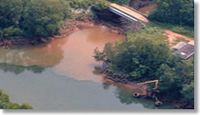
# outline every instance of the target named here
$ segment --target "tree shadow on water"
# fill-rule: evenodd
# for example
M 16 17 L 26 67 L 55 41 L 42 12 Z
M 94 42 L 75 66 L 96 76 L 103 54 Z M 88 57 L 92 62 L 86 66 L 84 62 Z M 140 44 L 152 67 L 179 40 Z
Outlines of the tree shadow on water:
M 46 69 L 44 67 L 38 66 L 37 65 L 27 66 L 16 65 L 12 64 L 0 63 L 0 70 L 2 70 L 4 72 L 10 72 L 15 74 L 19 74 L 25 71 L 32 71 L 34 73 L 41 73 Z

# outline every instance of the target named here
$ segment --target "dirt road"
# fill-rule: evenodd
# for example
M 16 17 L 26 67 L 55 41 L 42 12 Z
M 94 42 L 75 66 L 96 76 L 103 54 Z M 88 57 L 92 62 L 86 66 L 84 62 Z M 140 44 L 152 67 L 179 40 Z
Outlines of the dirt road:
M 170 48 L 173 47 L 174 43 L 176 43 L 178 41 L 184 41 L 189 43 L 190 44 L 194 45 L 194 38 L 190 38 L 180 34 L 173 32 L 169 30 L 163 30 L 165 31 L 163 35 L 164 35 L 169 38 L 168 39 L 167 41 L 169 42 Z

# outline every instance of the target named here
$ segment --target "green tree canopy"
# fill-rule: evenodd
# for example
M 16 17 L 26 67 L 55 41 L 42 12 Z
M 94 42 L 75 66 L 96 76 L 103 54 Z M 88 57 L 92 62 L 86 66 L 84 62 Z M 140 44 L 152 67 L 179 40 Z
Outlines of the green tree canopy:
M 92 7 L 98 10 L 105 10 L 109 8 L 109 5 L 107 1 L 105 0 L 99 0 L 95 1 L 92 5 Z
M 130 1 L 131 0 L 107 0 L 113 3 L 116 3 L 120 5 L 129 5 Z
M 159 81 L 159 90 L 166 96 L 173 98 L 173 99 L 180 98 L 191 104 L 195 103 L 194 102 L 194 61 L 188 60 L 182 60 L 179 56 L 173 55 L 168 45 L 162 43 L 158 43 L 150 39 L 142 38 L 138 37 L 138 38 L 125 41 L 118 43 L 113 46 L 112 44 L 106 44 L 102 52 L 95 48 L 95 54 L 94 58 L 98 61 L 103 61 L 108 65 L 110 70 L 114 72 L 127 74 L 137 81 L 146 81 L 158 79 Z
M 22 4 L 22 0 L 0 0 L 0 23 L 1 21 L 0 26 L 0 28 L 6 28 L 12 26 L 17 26 L 19 22 L 19 20 L 21 16 Z
M 157 0 L 158 7 L 157 8 L 149 17 L 150 19 L 155 20 L 161 22 L 176 24 L 186 25 L 193 26 L 194 26 L 194 0 Z
M 64 5 L 59 1 L 61 0 L 30 0 L 30 2 L 27 2 L 25 8 L 24 6 L 23 16 L 21 17 L 21 21 L 20 26 L 25 32 L 27 35 L 36 36 L 46 36 L 56 34 L 61 26 L 63 22 L 64 18 Z
M 125 41 L 113 47 L 111 47 L 111 44 L 107 44 L 104 49 L 103 53 L 104 59 L 102 60 L 106 60 L 112 64 L 111 68 L 116 71 L 122 71 L 123 73 L 127 73 L 134 77 L 136 79 L 138 78 L 149 77 L 149 79 L 155 79 L 155 73 L 161 64 L 165 63 L 171 54 L 171 53 L 167 45 L 162 43 L 157 44 L 155 43 L 151 40 L 143 38 L 139 38 L 131 41 Z
M 1 20 L 0 29 L 0 36 L 14 36 L 23 35 L 33 37 L 43 36 L 47 36 L 57 34 L 62 25 L 66 18 L 70 17 L 71 13 L 70 6 L 66 0 L 0 0 L 0 22 Z
M 9 98 L 10 97 L 6 94 L 2 92 L 4 91 L 0 90 L 0 109 L 32 109 L 32 107 L 30 105 L 26 104 L 18 105 L 20 104 L 10 102 Z
M 160 82 L 159 84 L 159 88 L 161 91 L 164 94 L 174 98 L 184 98 L 186 101 L 187 102 L 194 104 L 194 62 L 189 60 L 190 61 L 186 60 L 182 61 L 178 61 L 180 62 L 174 61 L 175 62 L 171 61 L 169 62 L 174 64 L 171 65 L 169 64 L 162 64 L 160 68 L 159 68 L 157 72 L 159 77 Z

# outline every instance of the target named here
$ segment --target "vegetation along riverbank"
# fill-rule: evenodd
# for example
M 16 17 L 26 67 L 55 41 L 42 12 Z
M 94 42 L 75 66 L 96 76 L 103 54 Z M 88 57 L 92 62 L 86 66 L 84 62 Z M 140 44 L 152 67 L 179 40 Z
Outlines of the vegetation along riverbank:
M 0 109 L 32 109 L 32 107 L 30 105 L 26 104 L 24 104 L 20 105 L 16 103 L 10 102 L 9 96 L 6 94 L 1 90 L 0 91 Z
M 2 22 L 0 25 L 0 46 L 5 48 L 9 48 L 9 46 L 14 45 L 31 45 L 47 42 L 55 38 L 59 38 L 68 35 L 76 30 L 88 28 L 98 24 L 103 25 L 115 32 L 120 34 L 124 34 L 124 30 L 120 29 L 118 25 L 114 25 L 110 24 L 105 21 L 100 20 L 96 17 L 94 12 L 90 11 L 90 7 L 95 8 L 100 10 L 104 10 L 104 8 L 107 4 L 104 5 L 104 0 L 95 1 L 91 0 L 87 0 L 83 2 L 82 0 L 77 1 L 73 0 L 67 1 L 69 0 L 43 0 L 45 1 L 37 0 L 29 0 L 31 1 L 18 0 L 14 1 L 6 0 L 0 4 L 1 12 L 1 16 L 0 21 Z
M 178 55 L 173 55 L 172 47 L 179 42 L 190 42 L 194 44 L 194 4 L 193 0 L 174 0 L 169 3 L 169 0 L 1 0 L 0 7 L 0 48 L 8 48 L 13 45 L 35 45 L 48 42 L 56 38 L 61 38 L 70 34 L 77 30 L 93 27 L 96 25 L 103 25 L 101 26 L 108 29 L 112 32 L 126 36 L 126 41 L 118 42 L 114 44 L 107 43 L 101 52 L 97 47 L 94 52 L 94 58 L 98 61 L 104 62 L 99 72 L 105 75 L 105 79 L 115 83 L 119 83 L 129 87 L 135 87 L 143 90 L 142 95 L 148 95 L 148 91 L 151 92 L 150 96 L 160 104 L 161 101 L 169 101 L 179 106 L 177 108 L 194 108 L 194 59 L 192 58 L 188 60 L 183 59 Z M 119 16 L 110 11 L 110 3 L 115 3 L 121 5 L 124 10 L 128 12 L 134 11 L 136 16 L 139 21 L 129 17 L 122 18 L 121 15 L 126 15 L 122 12 Z M 135 9 L 140 10 L 150 6 L 153 6 L 148 14 L 139 13 Z M 155 80 L 155 86 L 144 84 L 147 81 L 153 84 Z M 148 23 L 143 23 L 139 18 L 143 17 Z M 139 82 L 144 85 L 139 86 Z M 134 95 L 137 97 L 139 92 Z M 113 9 L 114 12 L 120 12 Z M 173 33 L 174 32 L 180 33 L 179 34 Z M 170 34 L 177 34 L 175 35 L 168 35 Z M 180 34 L 186 35 L 185 36 L 179 35 Z M 186 54 L 187 52 L 182 53 Z
M 149 95 L 156 100 L 168 101 L 175 104 L 179 108 L 194 108 L 194 60 L 182 60 L 179 56 L 172 53 L 171 47 L 178 42 L 183 41 L 191 42 L 190 40 L 194 42 L 192 39 L 183 36 L 179 37 L 171 38 L 162 28 L 165 26 L 157 26 L 151 23 L 136 32 L 128 31 L 126 35 L 127 40 L 121 43 L 111 44 L 106 44 L 103 51 L 99 51 L 97 47 L 94 53 L 94 58 L 98 61 L 103 61 L 103 66 L 100 71 L 104 74 L 106 78 L 112 81 L 133 86 L 132 81 L 142 82 L 149 81 L 146 83 L 151 83 L 155 80 L 159 80 L 155 84 L 154 89 L 152 85 L 150 89 L 153 95 Z M 157 1 L 157 4 L 160 4 L 158 8 L 152 13 L 150 13 L 149 19 L 152 21 L 158 21 L 164 25 L 168 25 L 172 26 L 176 23 L 181 27 L 189 26 L 190 28 L 194 28 L 194 14 L 193 16 L 194 8 L 194 4 L 192 0 L 188 1 L 179 1 L 175 0 L 173 4 L 168 4 L 168 0 L 164 1 Z M 176 16 L 177 13 L 182 13 L 184 11 L 184 15 L 188 15 L 183 19 Z M 181 8 L 183 8 L 186 3 L 189 10 L 183 10 L 180 12 Z M 193 30 L 184 35 L 192 36 Z M 156 99 L 154 94 L 159 94 Z M 157 16 L 164 18 L 162 19 L 157 17 Z M 171 43 L 171 39 L 175 39 Z M 149 89 L 146 89 L 148 94 Z M 178 3 L 179 8 L 176 7 Z M 159 85 L 158 89 L 156 85 Z M 159 90 L 159 93 L 155 92 Z M 135 96 L 138 96 L 137 92 Z M 167 9 L 172 9 L 172 11 Z M 178 8 L 174 9 L 174 7 Z M 166 14 L 162 13 L 165 12 Z

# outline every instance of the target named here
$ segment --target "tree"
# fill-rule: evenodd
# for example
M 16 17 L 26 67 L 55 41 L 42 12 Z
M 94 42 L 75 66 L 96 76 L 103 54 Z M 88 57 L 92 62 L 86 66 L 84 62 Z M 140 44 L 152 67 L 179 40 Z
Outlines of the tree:
M 127 74 L 133 78 L 137 81 L 146 81 L 158 79 L 159 81 L 159 89 L 166 97 L 170 97 L 172 99 L 184 99 L 187 103 L 193 104 L 194 98 L 194 60 L 182 60 L 179 56 L 173 55 L 169 48 L 169 46 L 163 43 L 158 43 L 151 39 L 141 38 L 137 37 L 139 38 L 131 39 L 127 40 L 115 45 L 107 44 L 102 52 L 98 51 L 95 56 L 94 56 L 96 60 L 105 62 L 109 66 L 109 70 L 114 71 L 112 72 Z
M 92 4 L 92 7 L 97 10 L 101 10 L 99 11 L 103 10 L 107 10 L 109 7 L 109 5 L 107 1 L 105 0 L 98 0 L 96 1 Z
M 70 18 L 71 12 L 70 7 L 67 1 L 65 0 L 0 0 L 0 29 L 0 36 L 3 37 L 19 36 L 23 35 L 28 36 L 27 38 L 37 37 L 44 36 L 48 36 L 52 35 L 57 34 L 62 25 L 66 18 Z
M 66 1 L 69 3 L 72 8 L 77 8 L 88 9 L 88 6 L 96 2 L 96 0 L 69 0 L 71 1 Z
M 130 2 L 130 0 L 108 0 L 108 1 L 119 4 L 120 5 L 128 5 Z
M 157 0 L 158 7 L 149 17 L 150 19 L 155 20 L 161 22 L 167 23 L 178 24 L 185 25 L 194 26 L 194 0 Z
M 166 63 L 167 60 L 171 54 L 171 53 L 167 45 L 162 43 L 157 44 L 155 43 L 151 40 L 143 38 L 139 38 L 132 41 L 125 41 L 113 47 L 109 44 L 106 45 L 102 53 L 97 53 L 99 54 L 103 54 L 101 58 L 103 62 L 104 61 L 111 63 L 111 66 L 112 70 L 116 71 L 120 71 L 126 74 L 130 74 L 132 77 L 136 79 L 141 78 L 148 77 L 149 81 L 151 79 L 155 79 L 156 77 L 156 73 L 155 73 L 160 66 L 161 64 Z
M 9 37 L 12 36 L 16 36 L 23 35 L 23 31 L 19 28 L 17 27 L 11 26 L 7 28 L 4 28 L 2 32 L 3 33 L 0 33 L 1 36 L 5 36 Z
M 32 107 L 28 104 L 25 103 L 21 105 L 20 108 L 21 109 L 32 109 Z
M 146 39 L 142 38 L 139 38 L 133 41 L 128 41 L 123 43 L 118 46 L 119 47 L 117 55 L 115 56 L 116 58 L 114 61 L 114 65 L 117 65 L 117 67 L 120 71 L 121 70 L 126 73 L 130 73 L 133 77 L 137 79 L 138 78 L 148 77 L 148 79 L 155 79 L 155 73 L 161 64 L 166 62 L 167 58 L 170 56 L 170 52 L 167 45 L 165 44 L 156 44 L 151 40 Z
M 22 17 L 21 20 L 20 26 L 22 29 L 26 34 L 26 35 L 35 36 L 47 36 L 52 35 L 57 33 L 63 22 L 64 18 L 64 5 L 58 0 L 30 0 L 30 2 L 27 2 L 27 3 L 24 9 L 25 9 Z
M 194 104 L 194 79 L 193 82 L 192 80 L 190 84 L 184 84 L 182 89 L 181 92 L 187 102 L 190 103 Z
M 32 107 L 30 105 L 26 104 L 18 105 L 20 104 L 10 102 L 9 98 L 10 97 L 6 94 L 2 92 L 4 91 L 0 90 L 0 109 L 32 109 Z
M 1 21 L 0 26 L 0 31 L 1 29 L 0 35 L 1 37 L 8 36 L 18 35 L 22 35 L 24 33 L 18 28 L 19 24 L 19 21 L 21 16 L 22 6 L 22 0 L 0 0 L 0 23 Z
M 189 103 L 194 104 L 194 62 L 189 60 L 182 60 L 178 62 L 175 61 L 170 63 L 174 63 L 173 65 L 167 64 L 169 65 L 164 64 L 159 68 L 157 72 L 159 77 L 160 82 L 159 84 L 159 88 L 161 92 L 170 97 L 177 98 L 183 98 Z
M 0 0 L 0 23 L 1 21 L 0 26 L 0 28 L 7 28 L 11 26 L 18 26 L 20 17 L 21 16 L 22 4 L 22 0 Z

